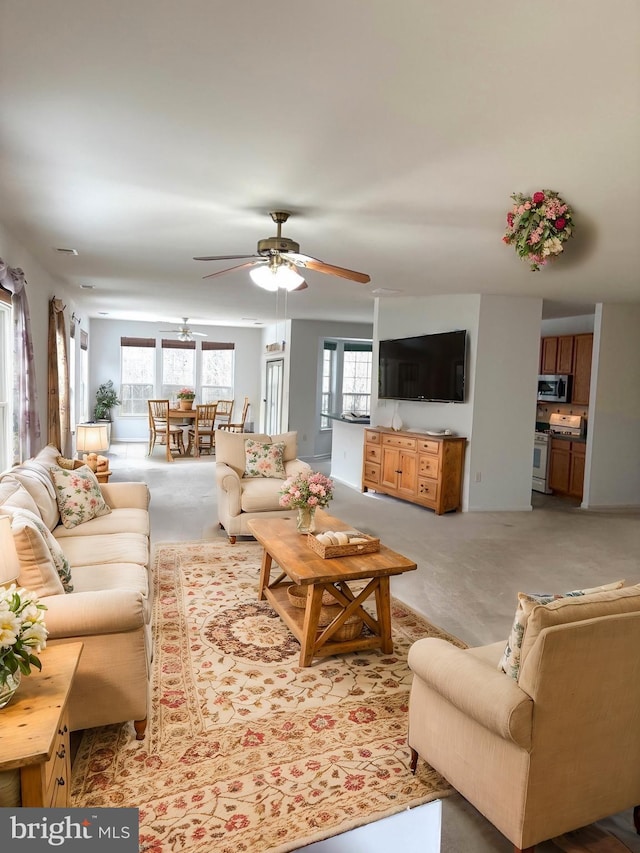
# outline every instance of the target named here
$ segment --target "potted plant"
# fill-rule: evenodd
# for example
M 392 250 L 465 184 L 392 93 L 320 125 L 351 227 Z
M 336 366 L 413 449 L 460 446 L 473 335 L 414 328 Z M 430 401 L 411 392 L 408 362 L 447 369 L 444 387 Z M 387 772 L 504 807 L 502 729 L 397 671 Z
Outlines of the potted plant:
M 112 408 L 121 403 L 117 396 L 112 379 L 100 385 L 96 393 L 96 404 L 94 408 L 94 417 L 96 421 L 103 420 L 111 421 L 110 413 Z
M 192 408 L 195 397 L 195 391 L 189 388 L 181 388 L 176 395 L 179 402 L 179 406 L 181 410 L 191 410 Z

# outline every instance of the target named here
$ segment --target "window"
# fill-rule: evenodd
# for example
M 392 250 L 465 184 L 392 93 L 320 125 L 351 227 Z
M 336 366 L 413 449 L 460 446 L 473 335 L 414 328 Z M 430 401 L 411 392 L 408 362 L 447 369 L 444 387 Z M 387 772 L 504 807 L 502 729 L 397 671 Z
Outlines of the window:
M 10 296 L 0 289 L 0 471 L 4 471 L 10 466 L 12 457 L 11 451 L 11 396 L 12 384 L 11 380 L 12 350 L 11 319 L 11 307 Z
M 234 399 L 234 343 L 203 341 L 202 346 L 202 355 L 200 377 L 200 387 L 202 403 L 212 402 L 221 399 Z
M 76 325 L 72 316 L 70 327 L 69 365 L 69 400 L 70 422 L 71 429 L 74 430 L 76 422 L 76 385 L 77 381 L 76 372 Z
M 120 415 L 146 416 L 148 411 L 147 400 L 154 397 L 156 342 L 154 338 L 135 338 L 121 337 L 121 379 L 120 396 L 121 402 Z
M 163 339 L 161 343 L 162 349 L 162 375 L 161 394 L 162 398 L 175 399 L 178 391 L 186 387 L 193 389 L 195 384 L 195 363 L 196 345 L 195 341 L 184 341 Z
M 336 413 L 353 412 L 359 415 L 370 415 L 372 344 L 368 342 L 341 340 L 325 340 L 323 348 L 321 404 L 321 412 Z M 331 428 L 330 418 L 321 417 L 321 429 Z

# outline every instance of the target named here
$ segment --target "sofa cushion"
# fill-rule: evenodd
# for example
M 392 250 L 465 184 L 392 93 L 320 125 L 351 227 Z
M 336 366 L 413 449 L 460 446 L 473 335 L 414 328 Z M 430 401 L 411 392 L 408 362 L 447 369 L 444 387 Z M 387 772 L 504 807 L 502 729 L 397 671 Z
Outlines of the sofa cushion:
M 50 532 L 39 517 L 27 510 L 16 509 L 12 512 L 2 510 L 11 517 L 11 526 L 20 566 L 20 572 L 16 584 L 29 590 L 39 597 L 64 594 L 65 590 L 54 559 L 53 553 L 45 536 L 45 531 L 51 536 Z M 63 554 L 59 564 L 69 569 Z M 56 550 L 59 557 L 61 553 L 59 545 Z
M 271 441 L 275 443 L 284 443 L 285 446 L 283 455 L 283 459 L 285 463 L 293 460 L 297 458 L 298 449 L 297 448 L 297 431 L 291 431 L 282 434 L 271 436 Z
M 279 503 L 281 480 L 260 477 L 254 478 L 243 479 L 242 483 L 241 508 L 243 512 L 261 512 L 265 511 L 278 510 L 283 511 Z
M 530 625 L 530 615 L 535 607 L 548 605 L 558 600 L 581 598 L 598 592 L 619 590 L 624 584 L 624 579 L 597 587 L 575 590 L 563 593 L 518 593 L 518 604 L 514 620 L 509 637 L 502 656 L 497 667 L 514 679 L 518 681 L 521 665 L 524 658 L 523 648 L 526 636 L 528 641 L 533 635 L 533 630 Z M 529 649 L 531 645 L 534 640 L 526 643 Z
M 49 471 L 39 464 L 28 461 L 15 467 L 2 479 L 4 483 L 8 478 L 17 481 L 26 489 L 36 504 L 38 513 L 49 530 L 53 530 L 59 520 L 59 513 L 54 486 Z
M 148 540 L 146 536 L 138 533 L 111 533 L 91 536 L 79 536 L 65 537 L 58 540 L 73 570 L 77 566 L 122 563 L 134 563 L 146 567 L 148 563 Z
M 600 588 L 601 591 L 590 592 L 582 597 L 557 599 L 543 606 L 534 605 L 530 613 L 526 632 L 523 640 L 521 656 L 521 667 L 525 662 L 528 654 L 542 631 L 548 627 L 640 610 L 640 584 L 627 587 L 617 587 L 612 584 Z
M 94 473 L 86 466 L 73 470 L 63 469 L 56 465 L 51 467 L 51 475 L 55 488 L 61 520 L 65 527 L 72 528 L 93 518 L 111 513 L 111 509 L 105 502 L 98 482 Z
M 3 478 L 0 482 L 0 508 L 25 509 L 39 516 L 39 513 L 37 505 L 29 493 L 20 482 L 9 475 Z
M 245 469 L 243 475 L 246 478 L 260 477 L 267 478 L 286 479 L 283 456 L 285 446 L 284 442 L 259 442 L 252 439 L 245 439 Z
M 144 597 L 145 621 L 149 622 L 151 618 L 151 604 L 149 592 L 148 572 L 144 566 L 127 562 L 121 563 L 105 563 L 92 565 L 74 566 L 74 581 L 76 593 L 94 592 L 105 590 L 127 590 L 139 593 Z
M 73 528 L 69 528 L 59 525 L 54 531 L 54 536 L 60 540 L 69 537 L 108 534 L 129 533 L 137 533 L 149 536 L 149 516 L 147 511 L 139 508 L 114 508 L 110 514 L 94 518 Z

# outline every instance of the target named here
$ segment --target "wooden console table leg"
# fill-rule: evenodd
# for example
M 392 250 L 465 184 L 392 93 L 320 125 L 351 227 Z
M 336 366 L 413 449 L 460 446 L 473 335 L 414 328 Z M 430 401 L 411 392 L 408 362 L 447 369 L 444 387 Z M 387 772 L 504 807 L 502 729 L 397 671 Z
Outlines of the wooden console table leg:
M 324 589 L 322 584 L 309 585 L 307 592 L 305 615 L 302 632 L 301 648 L 299 663 L 302 668 L 311 665 L 313 660 L 320 613 L 322 605 L 322 597 Z
M 384 576 L 379 578 L 379 585 L 376 591 L 376 602 L 378 621 L 380 626 L 381 648 L 384 653 L 389 654 L 393 652 L 393 645 L 391 623 L 391 602 L 389 576 Z
M 258 599 L 261 600 L 265 599 L 264 589 L 268 586 L 269 582 L 272 562 L 272 557 L 264 548 L 263 552 L 260 575 L 259 584 Z

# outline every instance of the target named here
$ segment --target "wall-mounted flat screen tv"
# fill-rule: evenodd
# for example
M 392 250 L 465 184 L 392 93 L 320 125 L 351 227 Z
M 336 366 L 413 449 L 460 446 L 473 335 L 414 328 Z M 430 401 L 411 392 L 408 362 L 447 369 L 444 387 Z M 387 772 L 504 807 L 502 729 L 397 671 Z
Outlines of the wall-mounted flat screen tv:
M 466 329 L 449 332 L 379 341 L 379 399 L 387 399 L 442 402 L 464 402 L 466 358 Z

